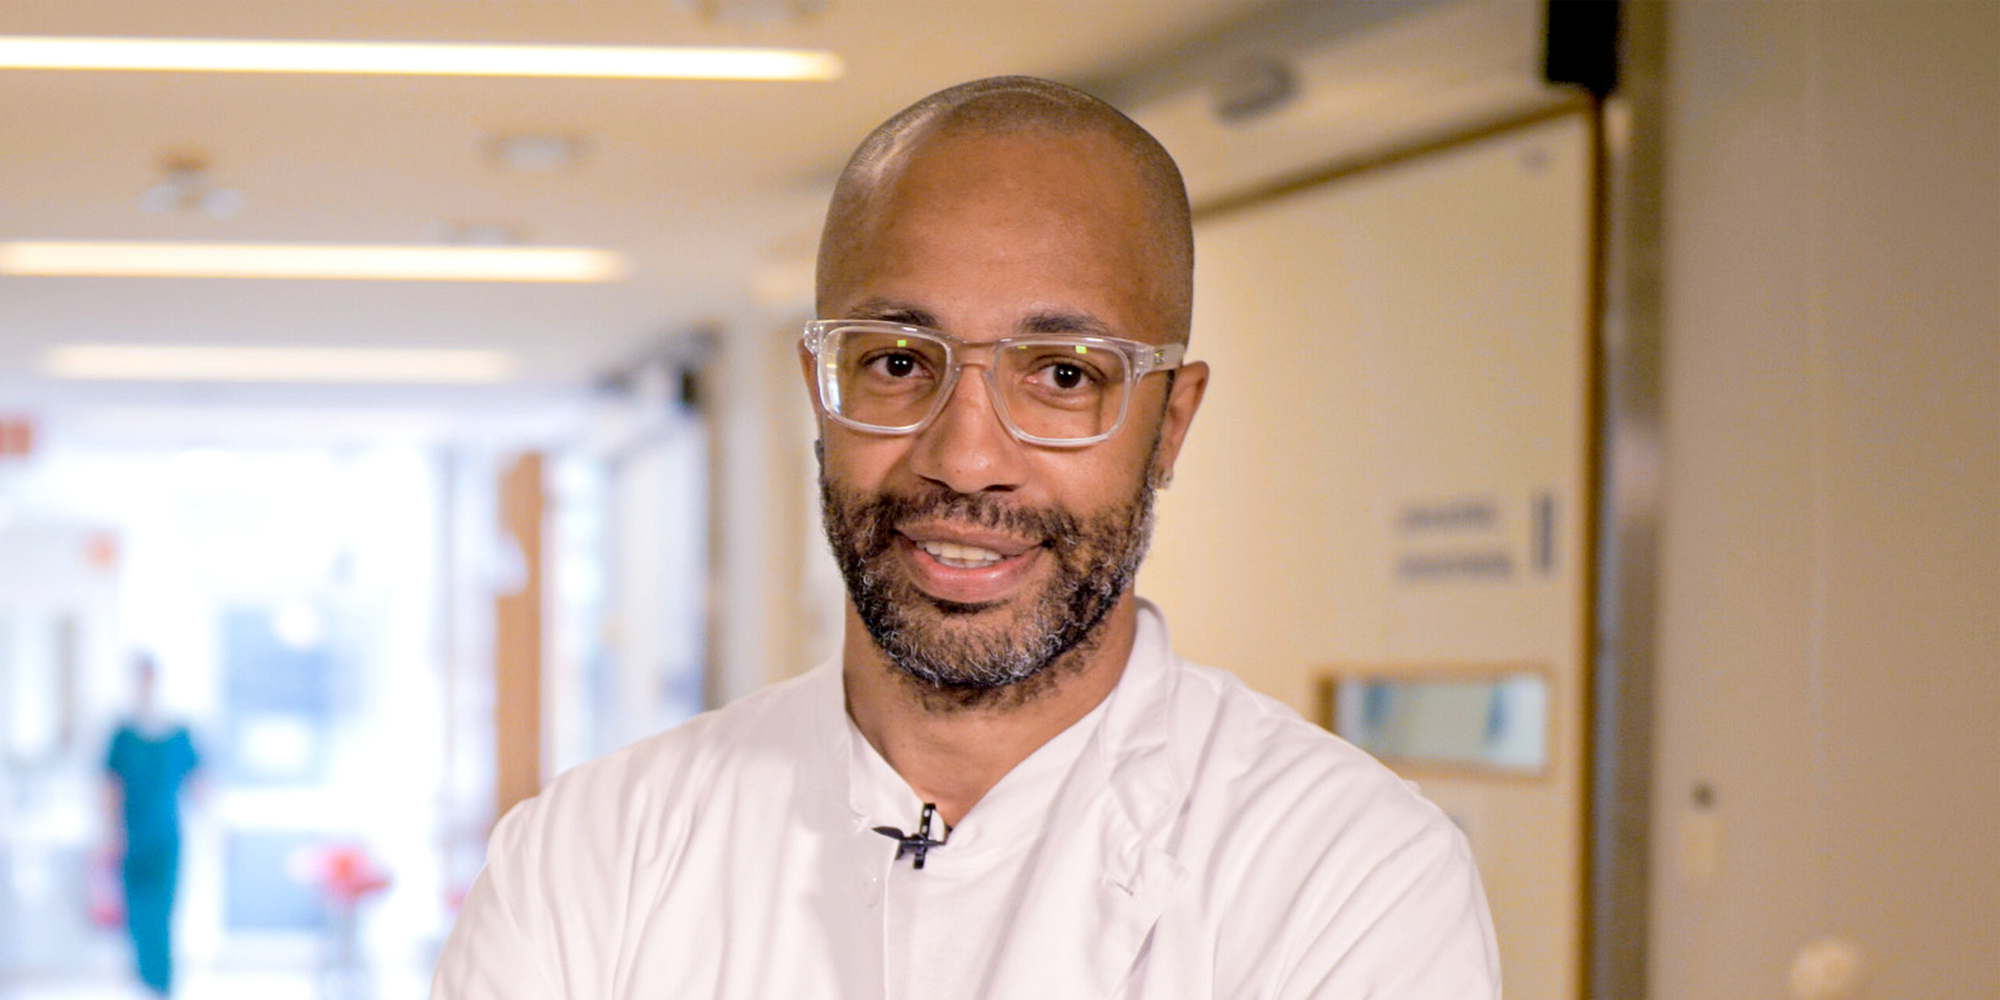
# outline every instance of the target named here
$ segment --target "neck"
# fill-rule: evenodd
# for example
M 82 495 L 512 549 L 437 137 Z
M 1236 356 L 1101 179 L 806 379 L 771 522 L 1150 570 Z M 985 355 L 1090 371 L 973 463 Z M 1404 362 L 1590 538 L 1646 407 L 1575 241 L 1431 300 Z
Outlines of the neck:
M 861 733 L 924 802 L 935 803 L 944 821 L 955 826 L 985 794 L 1021 761 L 1094 709 L 1116 686 L 1132 650 L 1136 633 L 1136 601 L 1128 590 L 1090 637 L 1028 682 L 1019 696 L 984 699 L 973 705 L 952 703 L 892 665 L 849 608 L 843 654 L 846 708 Z

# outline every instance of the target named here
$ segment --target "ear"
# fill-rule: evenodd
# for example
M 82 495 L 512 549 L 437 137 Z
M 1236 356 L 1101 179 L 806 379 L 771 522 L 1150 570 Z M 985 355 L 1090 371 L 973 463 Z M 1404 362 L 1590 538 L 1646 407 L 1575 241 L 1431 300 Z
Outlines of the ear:
M 1185 364 L 1176 370 L 1172 391 L 1167 401 L 1161 427 L 1154 474 L 1169 481 L 1181 447 L 1203 399 L 1209 376 L 1209 367 L 1203 360 Z

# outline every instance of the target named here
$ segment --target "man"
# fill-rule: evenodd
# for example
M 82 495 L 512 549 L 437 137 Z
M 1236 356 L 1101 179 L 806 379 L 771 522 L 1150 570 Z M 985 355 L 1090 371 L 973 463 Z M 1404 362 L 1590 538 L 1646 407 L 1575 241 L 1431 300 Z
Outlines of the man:
M 1159 612 L 1132 594 L 1156 487 L 1166 483 L 1205 390 L 1207 366 L 1180 361 L 1190 325 L 1192 246 L 1185 192 L 1173 162 L 1148 134 L 1103 103 L 1046 81 L 1003 77 L 944 90 L 894 117 L 864 141 L 839 181 L 821 242 L 817 311 L 799 358 L 818 416 L 826 528 L 850 595 L 843 649 L 835 662 L 566 775 L 506 818 L 439 967 L 434 997 L 1046 998 L 1050 997 L 1497 998 L 1497 959 L 1479 883 L 1457 829 L 1380 765 L 1224 674 L 1175 659 Z

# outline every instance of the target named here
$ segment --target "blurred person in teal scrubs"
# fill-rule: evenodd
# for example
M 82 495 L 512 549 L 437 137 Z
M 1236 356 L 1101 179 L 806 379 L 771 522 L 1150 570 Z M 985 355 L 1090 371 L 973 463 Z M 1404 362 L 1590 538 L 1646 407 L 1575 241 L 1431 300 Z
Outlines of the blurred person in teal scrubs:
M 135 659 L 137 702 L 133 716 L 120 724 L 112 737 L 106 760 L 108 806 L 113 855 L 119 859 L 128 928 L 134 943 L 139 978 L 156 996 L 169 996 L 172 982 L 171 924 L 180 864 L 180 798 L 199 765 L 199 757 L 187 727 L 164 719 L 156 706 L 157 667 L 151 656 L 141 653 Z

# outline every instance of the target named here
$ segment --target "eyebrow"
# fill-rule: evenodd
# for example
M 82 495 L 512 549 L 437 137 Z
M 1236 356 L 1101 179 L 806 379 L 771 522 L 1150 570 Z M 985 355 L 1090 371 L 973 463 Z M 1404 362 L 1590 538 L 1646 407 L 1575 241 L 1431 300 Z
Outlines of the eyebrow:
M 1033 313 L 1023 319 L 1018 325 L 1021 332 L 1031 334 L 1077 334 L 1108 337 L 1115 336 L 1109 326 L 1100 319 L 1087 313 L 1062 310 L 1047 310 Z
M 937 317 L 929 311 L 908 303 L 881 297 L 872 297 L 863 301 L 851 310 L 851 318 L 889 322 L 935 329 L 940 329 Z
M 1017 325 L 1017 332 L 1023 334 L 1076 334 L 1109 337 L 1116 336 L 1108 324 L 1094 315 L 1081 311 L 1053 309 L 1034 312 L 1023 318 Z M 850 312 L 851 318 L 882 321 L 942 330 L 937 316 L 926 309 L 907 302 L 883 297 L 871 297 L 856 305 Z

